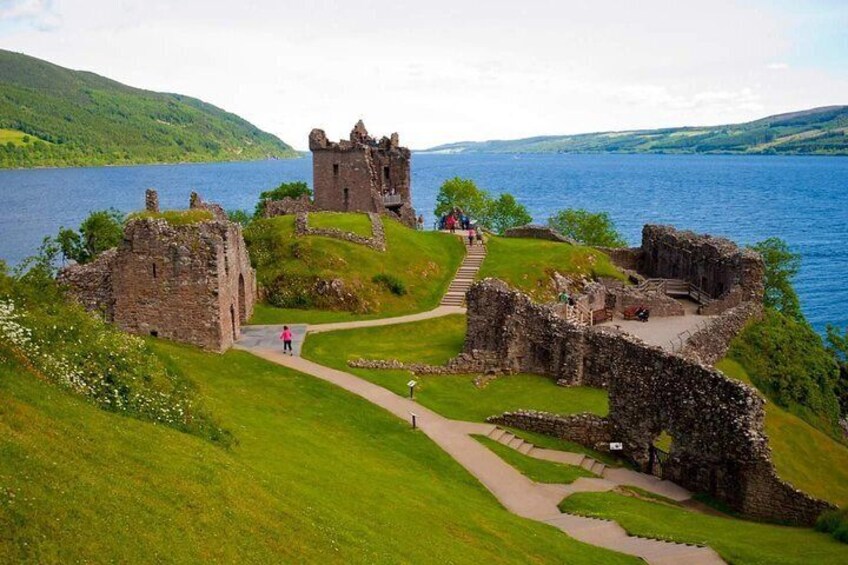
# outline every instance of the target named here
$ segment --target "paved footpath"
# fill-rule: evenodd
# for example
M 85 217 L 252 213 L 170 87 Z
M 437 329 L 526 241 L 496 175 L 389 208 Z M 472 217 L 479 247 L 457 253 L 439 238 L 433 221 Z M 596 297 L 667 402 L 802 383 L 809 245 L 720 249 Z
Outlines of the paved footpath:
M 580 480 L 571 485 L 537 484 L 520 473 L 472 437 L 471 434 L 490 435 L 495 427 L 491 425 L 449 420 L 411 400 L 397 395 L 386 389 L 346 372 L 335 370 L 296 356 L 283 355 L 279 350 L 239 342 L 237 346 L 265 359 L 330 382 L 383 408 L 400 418 L 410 421 L 412 412 L 417 415 L 417 423 L 422 431 L 472 474 L 510 511 L 520 516 L 552 525 L 578 540 L 597 546 L 640 557 L 650 563 L 661 565 L 684 562 L 688 565 L 724 563 L 712 549 L 630 536 L 615 522 L 561 513 L 556 506 L 563 498 L 574 492 L 592 490 L 608 490 L 617 484 L 609 478 Z

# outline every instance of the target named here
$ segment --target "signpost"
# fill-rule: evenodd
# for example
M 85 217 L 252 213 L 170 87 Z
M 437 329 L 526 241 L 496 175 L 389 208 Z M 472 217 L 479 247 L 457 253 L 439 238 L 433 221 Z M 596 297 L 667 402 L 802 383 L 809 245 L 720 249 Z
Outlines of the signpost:
M 414 389 L 417 384 L 418 383 L 414 380 L 410 380 L 407 384 L 409 388 L 409 398 L 412 399 L 414 398 Z
M 410 413 L 412 420 L 412 429 L 415 430 L 417 426 L 416 424 L 417 424 L 416 420 L 417 418 L 417 414 L 410 412 Z

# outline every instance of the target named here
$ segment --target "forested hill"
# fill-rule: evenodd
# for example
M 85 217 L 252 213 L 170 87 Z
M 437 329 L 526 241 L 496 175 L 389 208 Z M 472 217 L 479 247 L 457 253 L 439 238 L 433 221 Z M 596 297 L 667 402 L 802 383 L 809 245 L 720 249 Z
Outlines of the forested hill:
M 177 94 L 151 92 L 127 86 L 92 73 L 70 70 L 26 55 L 0 50 L 0 168 L 218 161 L 291 157 L 297 155 L 290 146 L 239 117 L 200 100 Z
M 463 152 L 488 153 L 661 153 L 831 155 L 848 155 L 848 106 L 830 106 L 768 117 L 747 123 L 706 127 L 686 127 L 650 130 L 610 132 L 557 136 L 545 136 L 513 140 L 498 140 L 479 142 L 461 142 L 434 147 L 426 152 L 456 153 Z

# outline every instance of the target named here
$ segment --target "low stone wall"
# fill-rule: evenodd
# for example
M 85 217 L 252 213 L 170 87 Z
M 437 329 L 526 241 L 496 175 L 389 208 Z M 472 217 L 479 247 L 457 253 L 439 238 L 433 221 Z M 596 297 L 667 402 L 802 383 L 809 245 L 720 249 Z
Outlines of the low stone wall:
M 684 308 L 678 301 L 662 292 L 650 291 L 642 291 L 632 286 L 620 286 L 620 287 L 608 289 L 606 307 L 621 315 L 626 309 L 636 306 L 643 306 L 649 309 L 651 317 L 658 317 L 681 316 L 685 314 Z
M 608 420 L 596 415 L 587 413 L 564 416 L 538 411 L 520 410 L 486 418 L 488 422 L 494 424 L 546 435 L 565 440 L 572 441 L 599 451 L 607 451 L 612 437 Z
M 608 255 L 613 264 L 622 269 L 628 271 L 640 271 L 643 252 L 641 247 L 627 248 L 598 247 L 596 249 Z
M 488 373 L 498 373 L 502 372 L 491 368 L 495 357 L 482 352 L 463 353 L 453 358 L 446 365 L 433 365 L 418 363 L 407 363 L 394 359 L 385 359 L 375 360 L 357 359 L 348 361 L 348 366 L 354 368 L 385 370 L 406 370 L 416 374 L 438 375 Z
M 112 269 L 118 251 L 114 248 L 104 252 L 92 262 L 84 265 L 74 264 L 60 270 L 58 277 L 58 283 L 67 290 L 70 296 L 88 310 L 102 313 L 107 320 L 113 320 L 115 301 L 112 284 Z
M 507 229 L 504 233 L 504 237 L 517 238 L 529 238 L 546 240 L 560 242 L 570 244 L 577 244 L 574 240 L 564 236 L 556 230 L 550 227 L 540 225 L 528 224 L 526 225 Z
M 299 236 L 318 236 L 329 237 L 365 246 L 383 253 L 386 249 L 386 240 L 383 223 L 379 214 L 373 213 L 367 213 L 371 224 L 372 232 L 372 236 L 369 238 L 350 232 L 346 232 L 336 228 L 313 228 L 309 226 L 307 213 L 297 213 L 295 220 L 295 233 Z
M 694 334 L 688 339 L 679 353 L 683 356 L 706 365 L 712 366 L 724 357 L 732 340 L 745 326 L 750 320 L 760 318 L 764 311 L 760 304 L 753 302 L 747 302 L 724 312 L 705 327 Z
M 290 197 L 286 197 L 280 200 L 266 200 L 264 208 L 264 218 L 286 215 L 292 215 L 317 211 L 317 209 L 308 195 L 305 194 L 296 199 Z
M 609 391 L 609 439 L 624 444 L 623 455 L 647 470 L 651 446 L 664 431 L 674 438 L 668 460 L 662 475 L 694 491 L 707 493 L 756 518 L 810 525 L 818 513 L 832 506 L 811 498 L 778 479 L 774 471 L 767 438 L 764 432 L 765 400 L 755 389 L 691 359 L 646 344 L 634 336 L 610 328 L 574 326 L 554 314 L 551 308 L 532 303 L 527 296 L 511 290 L 501 281 L 489 279 L 476 283 L 468 293 L 468 331 L 463 352 L 493 361 L 489 368 L 509 373 L 524 372 L 548 375 L 565 384 L 601 387 Z M 741 311 L 727 317 L 725 340 L 746 313 Z M 702 354 L 717 355 L 717 345 L 711 343 Z

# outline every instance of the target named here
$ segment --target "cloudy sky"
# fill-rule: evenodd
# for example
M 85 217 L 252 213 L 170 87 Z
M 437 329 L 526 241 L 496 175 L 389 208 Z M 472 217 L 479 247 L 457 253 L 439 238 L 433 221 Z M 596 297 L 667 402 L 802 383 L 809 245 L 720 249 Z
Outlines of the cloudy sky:
M 445 142 L 654 127 L 730 123 L 813 106 L 848 103 L 848 0 L 707 1 L 441 0 L 402 1 L 244 0 L 240 2 L 212 0 L 0 0 L 0 48 L 22 52 L 71 68 L 89 70 L 137 87 L 192 95 L 236 113 L 302 150 L 311 127 L 323 127 L 332 138 L 345 136 L 354 122 L 361 117 L 375 135 L 399 131 L 403 143 L 418 149 Z

